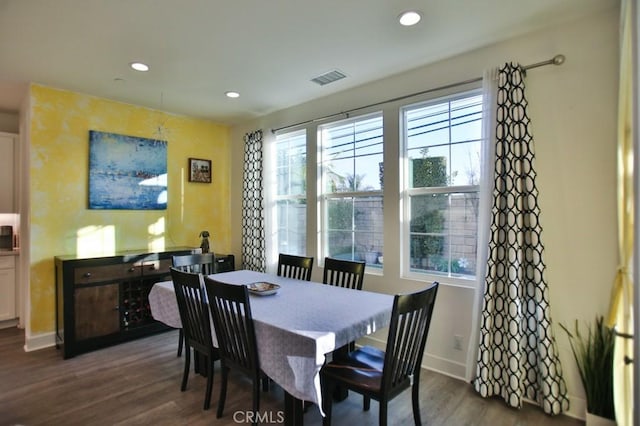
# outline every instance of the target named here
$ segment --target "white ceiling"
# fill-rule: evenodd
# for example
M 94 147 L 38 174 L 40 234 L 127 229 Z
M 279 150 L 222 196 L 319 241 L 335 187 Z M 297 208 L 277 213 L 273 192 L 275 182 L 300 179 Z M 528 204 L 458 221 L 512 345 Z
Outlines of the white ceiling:
M 328 0 L 314 2 L 300 0 L 0 0 L 0 112 L 18 111 L 29 81 L 185 115 L 200 117 L 231 124 L 334 93 L 505 39 L 617 6 L 618 0 Z M 416 8 L 424 13 L 423 19 L 416 27 L 402 27 L 396 22 L 399 12 Z M 311 78 L 334 69 L 342 71 L 347 78 L 323 87 L 311 82 Z M 151 70 L 146 73 L 135 72 L 128 67 L 133 60 L 150 64 Z M 240 99 L 228 99 L 223 94 L 229 90 L 240 91 Z

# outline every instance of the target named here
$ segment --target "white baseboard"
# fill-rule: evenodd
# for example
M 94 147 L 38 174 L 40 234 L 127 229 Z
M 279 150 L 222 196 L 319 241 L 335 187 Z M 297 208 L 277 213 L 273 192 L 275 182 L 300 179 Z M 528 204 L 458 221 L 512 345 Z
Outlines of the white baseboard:
M 456 362 L 439 357 L 428 354 L 430 353 L 425 353 L 423 360 L 422 367 L 465 382 L 466 366 L 462 363 Z
M 6 320 L 0 321 L 0 329 L 4 329 L 8 328 L 17 327 L 19 322 L 19 320 L 17 319 L 13 319 L 9 320 Z
M 55 346 L 55 332 L 51 332 L 49 333 L 44 333 L 30 336 L 26 336 L 24 348 L 25 352 L 33 351 Z
M 568 398 L 569 396 L 570 406 L 569 411 L 565 412 L 564 414 L 570 417 L 576 418 L 582 420 L 586 420 L 586 408 L 587 410 L 586 400 L 583 398 L 568 394 Z

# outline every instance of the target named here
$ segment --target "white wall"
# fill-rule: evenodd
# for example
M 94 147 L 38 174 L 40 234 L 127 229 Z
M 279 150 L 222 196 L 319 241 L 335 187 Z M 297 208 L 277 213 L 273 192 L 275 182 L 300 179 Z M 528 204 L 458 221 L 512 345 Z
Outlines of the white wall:
M 271 129 L 419 91 L 481 76 L 484 69 L 510 61 L 516 61 L 526 65 L 548 59 L 559 53 L 566 55 L 566 63 L 559 67 L 548 66 L 528 71 L 527 90 L 536 148 L 538 179 L 543 231 L 542 240 L 545 246 L 546 279 L 550 286 L 551 311 L 562 364 L 572 403 L 570 414 L 580 417 L 584 415 L 583 392 L 566 337 L 556 323 L 571 323 L 574 319 L 591 320 L 597 313 L 605 314 L 617 262 L 616 247 L 615 178 L 618 35 L 618 9 L 614 8 L 602 14 L 486 47 L 427 66 L 262 117 L 234 128 L 232 136 L 234 143 L 232 180 L 237 196 L 232 201 L 232 211 L 241 211 L 241 203 L 244 133 L 261 128 L 268 134 Z M 426 367 L 468 380 L 474 370 L 474 354 L 453 349 L 453 335 L 463 336 L 466 349 L 475 347 L 470 341 L 475 293 L 473 288 L 451 286 L 444 284 L 439 292 L 425 357 Z M 399 260 L 397 194 L 387 190 L 385 196 L 385 224 L 384 276 L 368 275 L 365 279 L 367 289 L 392 293 L 418 288 L 422 284 L 399 278 Z M 237 257 L 241 254 L 241 214 L 233 218 L 236 237 L 232 248 Z M 398 151 L 397 136 L 385 134 L 385 149 Z M 397 165 L 385 163 L 385 178 L 397 170 Z M 387 182 L 391 188 L 398 185 L 397 178 Z M 385 125 L 397 127 L 397 123 L 388 123 L 385 115 Z M 321 277 L 319 270 L 314 272 L 314 280 Z M 374 337 L 384 338 L 384 332 Z

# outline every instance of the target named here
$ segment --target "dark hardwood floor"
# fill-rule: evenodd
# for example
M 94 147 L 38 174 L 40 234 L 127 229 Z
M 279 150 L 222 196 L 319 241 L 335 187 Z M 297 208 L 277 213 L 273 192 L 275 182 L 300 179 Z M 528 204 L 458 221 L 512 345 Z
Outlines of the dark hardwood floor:
M 176 357 L 177 331 L 164 333 L 64 360 L 54 347 L 28 353 L 23 352 L 24 334 L 22 330 L 11 328 L 0 330 L 0 425 L 205 425 L 230 425 L 247 424 L 243 413 L 251 407 L 250 383 L 241 376 L 231 375 L 224 417 L 216 420 L 217 399 L 219 391 L 219 374 L 216 370 L 211 410 L 202 411 L 205 378 L 191 374 L 186 392 L 179 392 L 184 359 Z M 556 425 L 581 425 L 580 421 L 563 416 L 549 417 L 536 407 L 528 405 L 521 410 L 510 409 L 499 399 L 486 400 L 478 397 L 469 384 L 426 370 L 421 375 L 421 408 L 423 423 L 431 425 L 489 425 L 493 426 Z M 333 424 L 337 426 L 378 425 L 378 404 L 373 400 L 370 412 L 362 412 L 362 397 L 351 393 L 348 399 L 333 406 Z M 261 414 L 265 424 L 280 424 L 284 398 L 281 388 L 273 384 L 271 390 L 261 394 Z M 410 392 L 406 392 L 389 403 L 389 425 L 413 425 Z M 321 425 L 321 417 L 316 407 L 310 407 L 304 418 L 306 425 Z

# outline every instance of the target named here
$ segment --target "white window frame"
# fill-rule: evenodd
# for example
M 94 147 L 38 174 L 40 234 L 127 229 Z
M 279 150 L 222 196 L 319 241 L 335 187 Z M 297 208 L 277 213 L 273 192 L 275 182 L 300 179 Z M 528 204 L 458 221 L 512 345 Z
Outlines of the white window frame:
M 410 246 L 411 240 L 411 198 L 416 196 L 433 194 L 466 193 L 477 193 L 479 199 L 481 195 L 481 181 L 476 185 L 468 185 L 410 188 L 411 182 L 409 158 L 407 154 L 408 147 L 406 112 L 414 109 L 467 98 L 482 95 L 482 89 L 471 89 L 402 106 L 399 110 L 400 132 L 400 169 L 401 173 L 400 180 L 401 189 L 400 200 L 401 205 L 400 212 L 400 227 L 401 243 L 400 258 L 402 278 L 424 281 L 437 281 L 465 287 L 475 287 L 477 282 L 477 272 L 479 268 L 476 266 L 476 275 L 455 276 L 450 273 L 444 274 L 411 270 L 410 260 L 411 250 Z M 481 144 L 485 144 L 482 133 L 478 135 Z M 476 248 L 476 265 L 478 264 L 478 252 Z M 484 179 L 481 172 L 478 179 Z M 480 164 L 481 171 L 484 164 Z M 478 230 L 482 224 L 478 223 Z
M 327 234 L 328 226 L 328 200 L 334 200 L 379 197 L 384 201 L 383 189 L 374 190 L 356 191 L 326 192 L 326 176 L 325 159 L 323 131 L 327 128 L 343 125 L 350 122 L 352 123 L 378 117 L 381 120 L 382 154 L 384 162 L 384 119 L 382 110 L 328 123 L 317 126 L 317 150 L 318 184 L 317 188 L 318 200 L 318 265 L 323 266 L 325 257 L 329 255 Z M 383 274 L 383 264 L 377 264 L 374 266 L 368 263 L 364 273 Z M 384 209 L 383 211 L 383 218 L 379 225 L 380 229 L 380 234 L 383 239 L 384 233 Z M 352 229 L 352 235 L 355 235 L 356 230 Z M 384 242 L 381 249 L 384 249 Z
M 274 249 L 270 250 L 273 255 L 270 257 L 276 258 L 279 251 L 280 240 L 278 210 L 278 203 L 282 201 L 306 201 L 305 226 L 302 232 L 306 234 L 305 241 L 304 252 L 300 253 L 289 251 L 286 254 L 305 255 L 308 244 L 307 226 L 308 220 L 308 207 L 309 203 L 308 194 L 308 184 L 309 186 L 308 173 L 305 177 L 306 185 L 306 190 L 304 193 L 291 195 L 278 195 L 278 178 L 277 173 L 278 165 L 277 160 L 278 144 L 293 138 L 304 137 L 305 143 L 306 168 L 308 168 L 309 157 L 307 150 L 307 135 L 305 129 L 284 132 L 284 131 L 276 134 L 273 140 L 272 147 L 272 165 L 273 175 L 272 179 L 273 183 L 271 191 L 272 208 L 271 219 L 272 236 L 270 246 Z

